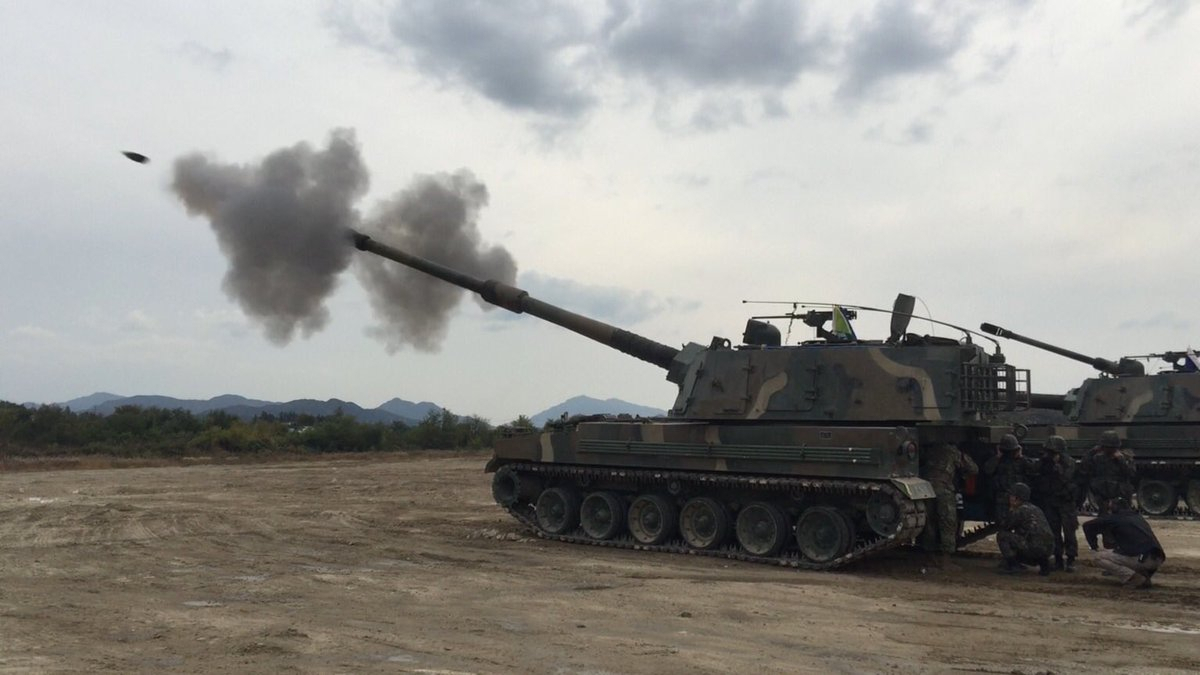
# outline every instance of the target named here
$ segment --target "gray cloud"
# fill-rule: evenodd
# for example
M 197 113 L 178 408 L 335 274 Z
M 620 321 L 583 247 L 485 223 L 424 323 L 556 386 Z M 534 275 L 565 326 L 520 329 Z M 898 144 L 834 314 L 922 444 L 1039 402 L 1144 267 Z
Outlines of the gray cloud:
M 913 119 L 901 129 L 897 130 L 894 125 L 887 123 L 878 123 L 867 129 L 863 135 L 863 139 L 897 146 L 918 145 L 927 144 L 933 140 L 934 134 L 934 127 L 928 115 Z
M 1132 9 L 1129 16 L 1128 23 L 1132 25 L 1142 24 L 1147 26 L 1147 34 L 1153 36 L 1173 26 L 1189 11 L 1195 6 L 1194 0 L 1142 0 L 1132 3 Z
M 928 143 L 932 134 L 931 126 L 927 121 L 921 120 L 916 120 L 911 123 L 905 131 L 904 136 L 909 143 L 918 144 Z
M 744 126 L 747 122 L 746 116 L 740 101 L 733 99 L 707 99 L 699 104 L 692 113 L 689 122 L 691 128 L 700 131 L 715 131 L 724 129 L 734 126 Z
M 232 53 L 227 49 L 212 49 L 191 41 L 182 44 L 179 51 L 184 57 L 201 66 L 219 72 L 224 71 L 232 61 Z
M 526 272 L 520 275 L 520 287 L 539 299 L 559 305 L 569 310 L 621 327 L 633 326 L 651 317 L 666 313 L 676 313 L 694 310 L 701 304 L 697 301 L 659 296 L 649 291 L 633 291 L 621 288 L 584 284 L 535 272 Z
M 711 177 L 707 175 L 693 172 L 680 172 L 669 176 L 670 180 L 686 187 L 699 189 L 708 187 L 711 183 Z
M 1010 44 L 988 45 L 973 73 L 957 73 L 953 60 L 968 49 L 973 27 L 984 13 L 1021 12 L 1030 4 L 1024 0 L 1004 0 L 981 5 L 940 2 L 920 7 L 906 0 L 882 0 L 835 37 L 831 28 L 811 26 L 803 4 L 784 0 L 608 0 L 606 11 L 589 13 L 562 0 L 516 0 L 507 4 L 477 1 L 399 0 L 384 4 L 381 16 L 371 19 L 360 10 L 330 10 L 326 20 L 346 41 L 404 59 L 428 77 L 464 86 L 510 110 L 540 115 L 544 134 L 551 137 L 572 126 L 597 104 L 607 84 L 649 83 L 654 117 L 665 127 L 712 131 L 750 123 L 749 110 L 760 118 L 780 118 L 790 114 L 781 94 L 806 72 L 819 70 L 835 77 L 837 101 L 855 103 L 875 97 L 896 79 L 940 73 L 954 75 L 967 84 L 995 82 L 1015 54 Z
M 1186 330 L 1191 328 L 1191 321 L 1182 317 L 1170 310 L 1165 310 L 1146 317 L 1125 320 L 1119 323 L 1117 327 L 1122 330 L 1168 329 L 1179 330 Z
M 133 309 L 124 318 L 119 326 L 119 330 L 130 333 L 155 333 L 158 329 L 158 322 L 151 316 L 142 310 L 138 309 Z
M 949 61 L 963 48 L 974 21 L 971 15 L 944 15 L 947 25 L 939 27 L 930 14 L 920 14 L 908 0 L 886 0 L 875 7 L 873 15 L 852 34 L 846 50 L 846 73 L 836 93 L 841 100 L 855 100 L 871 95 L 883 84 L 894 78 L 949 70 Z
M 609 41 L 609 55 L 623 72 L 642 76 L 656 82 L 680 82 L 701 87 L 736 85 L 779 87 L 789 85 L 806 68 L 812 66 L 819 56 L 815 47 L 802 39 L 803 17 L 799 4 L 786 0 L 669 0 L 641 3 L 635 8 L 622 0 L 609 3 L 613 13 L 603 29 Z
M 769 118 L 785 118 L 789 116 L 789 110 L 781 97 L 775 93 L 769 93 L 762 96 L 760 103 L 764 117 Z
M 464 170 L 453 174 L 419 176 L 411 186 L 380 206 L 363 224 L 363 229 L 372 236 L 378 235 L 381 241 L 482 279 L 496 279 L 511 284 L 516 276 L 516 262 L 503 247 L 483 245 L 476 224 L 478 213 L 488 200 L 487 188 L 469 172 Z M 446 332 L 450 312 L 459 302 L 465 291 L 455 286 L 399 264 L 374 256 L 363 256 L 357 266 L 358 276 L 370 293 L 371 305 L 382 324 L 368 331 L 383 342 L 390 353 L 407 344 L 424 351 L 436 351 Z M 490 309 L 491 305 L 480 301 L 481 306 Z
M 397 3 L 389 16 L 389 26 L 393 37 L 413 58 L 418 68 L 426 74 L 441 79 L 462 81 L 486 97 L 508 108 L 568 117 L 580 115 L 594 104 L 593 96 L 586 90 L 586 60 L 590 49 L 587 26 L 576 10 L 568 6 L 546 0 L 516 0 L 512 2 L 447 2 L 440 0 L 411 0 Z

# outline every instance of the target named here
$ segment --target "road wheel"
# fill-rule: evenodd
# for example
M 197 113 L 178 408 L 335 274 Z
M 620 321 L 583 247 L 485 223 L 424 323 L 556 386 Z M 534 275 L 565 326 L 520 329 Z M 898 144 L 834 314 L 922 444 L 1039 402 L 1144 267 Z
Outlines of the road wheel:
M 789 534 L 789 524 L 785 515 L 777 506 L 763 502 L 755 502 L 741 509 L 737 517 L 735 531 L 738 542 L 745 551 L 753 555 L 767 557 L 776 555 L 784 546 Z
M 1192 514 L 1200 517 L 1200 480 L 1193 480 L 1188 483 L 1185 500 Z
M 579 509 L 580 502 L 578 494 L 574 489 L 565 487 L 555 487 L 544 490 L 538 498 L 536 505 L 536 516 L 538 524 L 543 530 L 551 534 L 560 535 L 568 533 L 578 527 Z
M 521 483 L 519 475 L 511 466 L 503 466 L 494 473 L 492 484 L 492 493 L 495 500 L 499 505 L 507 508 L 513 506 L 517 501 L 520 494 Z
M 868 500 L 865 513 L 867 524 L 874 533 L 881 536 L 887 536 L 896 533 L 900 526 L 901 513 L 894 500 L 882 491 L 876 491 Z
M 1173 511 L 1177 503 L 1177 493 L 1174 485 L 1164 481 L 1153 479 L 1143 479 L 1139 484 L 1137 492 L 1138 503 L 1142 511 L 1152 515 L 1164 515 Z
M 627 525 L 630 533 L 637 542 L 644 545 L 661 545 L 674 536 L 676 525 L 676 508 L 673 502 L 659 495 L 648 494 L 639 496 L 630 506 L 627 513 Z
M 720 502 L 708 497 L 698 497 L 687 501 L 680 512 L 679 521 L 680 533 L 691 548 L 702 550 L 710 550 L 720 547 L 728 537 L 730 529 L 730 517 L 728 511 Z
M 608 540 L 618 535 L 624 525 L 625 515 L 620 498 L 610 492 L 600 491 L 589 494 L 583 501 L 580 508 L 580 523 L 584 531 L 589 537 L 599 540 Z
M 796 540 L 801 552 L 806 558 L 819 563 L 829 562 L 845 554 L 852 545 L 852 535 L 846 519 L 837 509 L 827 506 L 811 506 L 802 513 L 796 524 Z

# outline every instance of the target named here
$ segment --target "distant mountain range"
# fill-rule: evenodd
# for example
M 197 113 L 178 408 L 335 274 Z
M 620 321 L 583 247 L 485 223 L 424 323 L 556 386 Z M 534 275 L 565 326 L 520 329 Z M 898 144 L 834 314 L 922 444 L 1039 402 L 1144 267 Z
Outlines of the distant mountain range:
M 290 413 L 318 416 L 332 416 L 339 410 L 361 422 L 390 424 L 398 421 L 411 426 L 418 424 L 431 412 L 443 410 L 439 405 L 426 401 L 415 403 L 399 398 L 394 398 L 372 409 L 366 409 L 355 403 L 338 399 L 325 400 L 301 399 L 285 402 L 275 402 L 252 399 L 232 394 L 223 395 L 204 400 L 184 399 L 154 395 L 122 396 L 104 391 L 56 404 L 76 412 L 90 412 L 102 415 L 110 415 L 120 406 L 135 406 L 144 408 L 181 409 L 197 415 L 219 410 L 246 420 L 264 413 L 275 415 Z M 639 405 L 613 398 L 603 400 L 581 395 L 561 402 L 530 417 L 533 424 L 540 427 L 548 420 L 559 419 L 562 415 L 625 414 L 645 416 L 660 416 L 666 414 L 663 410 Z
M 411 426 L 418 424 L 431 411 L 440 411 L 442 407 L 430 402 L 413 403 L 396 397 L 373 409 L 366 409 L 355 403 L 338 399 L 325 400 L 301 399 L 285 402 L 275 402 L 252 399 L 237 395 L 227 394 L 204 400 L 184 399 L 154 395 L 122 396 L 101 392 L 57 404 L 77 412 L 90 412 L 102 415 L 112 414 L 119 406 L 135 406 L 143 408 L 180 409 L 199 415 L 214 411 L 221 411 L 247 420 L 264 413 L 278 415 L 285 413 L 306 414 L 317 416 L 332 416 L 339 410 L 361 422 L 390 424 L 398 421 Z
M 647 417 L 661 416 L 666 414 L 665 410 L 630 403 L 625 401 L 613 398 L 601 400 L 581 395 L 567 400 L 530 417 L 533 424 L 538 427 L 542 426 L 546 421 L 559 418 L 566 414 L 567 416 L 601 414 L 626 414 Z

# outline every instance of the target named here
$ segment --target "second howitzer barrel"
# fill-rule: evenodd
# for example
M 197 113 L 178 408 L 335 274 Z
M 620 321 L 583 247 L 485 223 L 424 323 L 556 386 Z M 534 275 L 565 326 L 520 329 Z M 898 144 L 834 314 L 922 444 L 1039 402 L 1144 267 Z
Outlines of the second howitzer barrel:
M 984 323 L 979 327 L 983 332 L 1024 343 L 1074 360 L 1089 364 L 1097 370 L 1114 375 L 1144 375 L 1144 367 L 1139 362 L 1124 358 L 1117 362 L 1099 357 L 1090 357 L 1083 354 L 1021 335 L 990 323 Z
M 532 297 L 525 291 L 497 280 L 483 280 L 376 241 L 366 235 L 351 230 L 351 235 L 356 248 L 387 258 L 478 294 L 486 301 L 515 313 L 526 313 L 543 319 L 669 371 L 680 350 L 654 341 L 637 334 L 567 310 Z

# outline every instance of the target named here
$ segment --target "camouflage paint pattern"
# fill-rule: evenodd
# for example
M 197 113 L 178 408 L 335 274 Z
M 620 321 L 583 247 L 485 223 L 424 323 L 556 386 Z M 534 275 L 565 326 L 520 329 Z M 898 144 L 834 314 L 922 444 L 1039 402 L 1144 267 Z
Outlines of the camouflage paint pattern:
M 1161 424 L 1185 422 L 1200 423 L 1200 373 L 1163 372 L 1151 375 L 1095 378 L 1087 379 L 1068 399 L 1069 404 L 1068 417 L 1074 423 L 1088 425 L 1105 425 L 1109 428 L 1126 425 Z
M 683 383 L 670 414 L 674 417 L 710 420 L 725 419 L 854 423 L 949 423 L 976 422 L 994 410 L 1011 410 L 1025 403 L 1027 372 L 996 362 L 980 347 L 950 340 L 931 344 L 893 344 L 865 342 L 842 344 L 813 343 L 791 347 L 708 349 L 696 359 Z
M 498 439 L 495 450 L 496 460 L 576 464 L 595 466 L 621 466 L 751 474 L 872 479 L 876 480 L 903 479 L 894 483 L 913 499 L 933 497 L 932 486 L 917 477 L 918 456 L 914 430 L 902 427 L 820 427 L 791 425 L 747 426 L 698 422 L 655 421 L 596 421 L 565 425 L 560 429 L 513 435 Z

